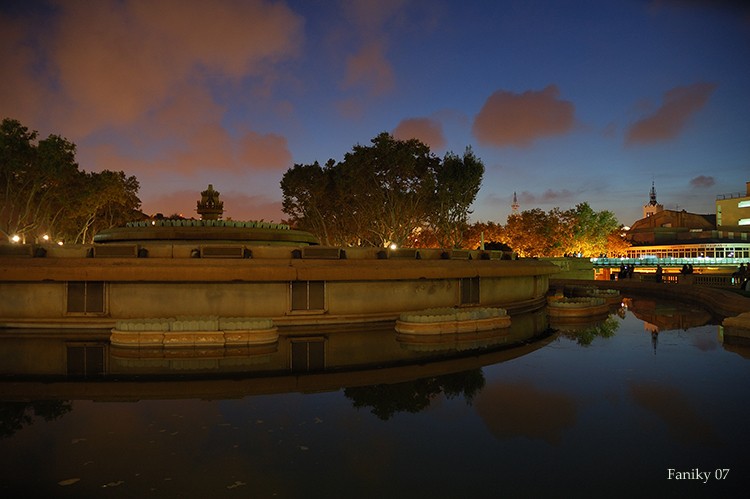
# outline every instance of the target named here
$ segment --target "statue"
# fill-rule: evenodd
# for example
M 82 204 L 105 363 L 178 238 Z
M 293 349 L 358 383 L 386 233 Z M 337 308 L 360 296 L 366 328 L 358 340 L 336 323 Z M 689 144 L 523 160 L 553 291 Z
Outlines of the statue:
M 223 202 L 219 200 L 220 193 L 214 189 L 212 184 L 209 184 L 207 190 L 201 192 L 201 200 L 197 202 L 197 211 L 202 220 L 217 220 L 221 219 L 223 212 Z

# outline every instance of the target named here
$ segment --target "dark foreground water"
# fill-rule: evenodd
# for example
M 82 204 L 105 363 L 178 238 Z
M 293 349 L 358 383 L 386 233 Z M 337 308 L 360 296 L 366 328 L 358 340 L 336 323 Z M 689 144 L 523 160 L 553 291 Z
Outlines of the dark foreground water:
M 569 497 L 747 497 L 750 469 L 750 348 L 725 344 L 718 325 L 697 325 L 712 319 L 704 312 L 648 302 L 641 308 L 631 301 L 631 307 L 594 326 L 560 326 L 563 331 L 494 356 L 487 350 L 463 350 L 464 359 L 432 371 L 429 362 L 384 371 L 392 380 L 375 375 L 338 373 L 337 383 L 346 386 L 348 376 L 354 386 L 320 393 L 282 393 L 272 378 L 250 381 L 237 376 L 181 383 L 139 381 L 122 389 L 113 381 L 34 383 L 3 381 L 7 399 L 1 405 L 0 486 L 1 497 L 354 497 L 358 498 Z M 38 393 L 63 394 L 55 400 L 19 400 L 18 391 L 28 389 L 31 399 Z M 332 382 L 309 382 L 313 390 Z M 409 378 L 413 372 L 428 374 L 420 379 Z M 363 385 L 369 375 L 376 384 Z

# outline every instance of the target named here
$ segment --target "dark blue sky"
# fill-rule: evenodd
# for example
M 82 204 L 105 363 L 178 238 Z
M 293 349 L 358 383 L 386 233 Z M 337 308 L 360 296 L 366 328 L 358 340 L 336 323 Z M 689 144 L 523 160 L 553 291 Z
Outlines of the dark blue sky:
M 226 215 L 238 219 L 281 220 L 280 176 L 293 164 L 340 159 L 357 143 L 366 143 L 382 131 L 425 140 L 437 155 L 471 146 L 486 165 L 485 181 L 474 206 L 474 220 L 505 222 L 515 190 L 522 208 L 567 209 L 586 201 L 596 210 L 611 209 L 626 226 L 639 218 L 653 180 L 664 207 L 712 214 L 716 194 L 743 191 L 750 174 L 750 11 L 739 2 L 643 1 L 328 1 L 102 1 L 8 2 L 0 3 L 0 115 L 15 118 L 44 135 L 55 132 L 77 143 L 80 166 L 87 170 L 117 169 L 139 177 L 144 211 L 193 215 L 199 191 L 212 182 L 225 200 Z

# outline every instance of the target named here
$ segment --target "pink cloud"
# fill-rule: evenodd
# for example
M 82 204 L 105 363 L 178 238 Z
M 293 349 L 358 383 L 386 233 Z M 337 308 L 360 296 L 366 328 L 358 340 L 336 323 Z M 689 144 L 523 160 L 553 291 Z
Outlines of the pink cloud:
M 281 169 L 291 167 L 292 157 L 288 149 L 286 139 L 282 136 L 272 133 L 266 134 L 261 134 L 251 131 L 245 134 L 241 140 L 239 157 L 241 162 L 254 169 Z
M 20 25 L 0 15 L 0 59 L 3 69 L 3 81 L 0 87 L 0 107 L 3 111 L 2 119 L 7 117 L 20 120 L 22 124 L 34 128 L 39 128 L 30 124 L 38 121 L 38 113 L 45 107 L 40 105 L 40 96 L 45 94 L 41 79 L 32 77 L 33 67 L 36 58 L 34 52 L 25 42 L 26 32 Z
M 507 146 L 528 146 L 536 140 L 545 137 L 565 134 L 571 131 L 575 124 L 574 114 L 575 108 L 571 102 L 559 99 L 559 91 L 556 85 L 550 85 L 540 91 L 529 91 L 519 94 L 499 89 L 488 98 L 473 123 L 472 130 L 480 144 L 502 147 Z
M 357 24 L 358 28 L 365 31 L 365 36 L 372 37 L 376 37 L 380 35 L 388 21 L 399 16 L 406 4 L 406 0 L 380 0 L 376 1 L 366 0 L 361 0 L 349 1 L 342 2 L 343 7 L 346 12 L 347 17 Z
M 282 3 L 239 1 L 210 2 L 175 0 L 161 0 L 157 2 L 133 2 L 131 7 L 138 24 L 147 32 L 156 34 L 173 49 L 171 55 L 186 54 L 190 63 L 200 65 L 234 77 L 240 77 L 256 71 L 258 63 L 265 60 L 274 60 L 296 54 L 301 41 L 303 20 Z
M 347 89 L 357 86 L 366 86 L 373 95 L 380 95 L 392 89 L 394 85 L 394 74 L 392 66 L 385 56 L 382 43 L 373 41 L 365 46 L 357 53 L 348 57 L 346 61 L 346 72 L 343 87 Z
M 230 217 L 235 220 L 261 220 L 280 223 L 285 217 L 282 211 L 282 204 L 281 200 L 273 200 L 265 196 L 257 195 L 250 195 L 233 191 L 229 191 L 221 194 L 224 201 L 225 213 L 225 218 Z
M 677 137 L 687 124 L 692 116 L 704 106 L 718 85 L 711 83 L 698 83 L 692 85 L 676 87 L 664 93 L 662 105 L 650 115 L 636 122 L 630 126 L 626 133 L 626 145 L 643 144 L 667 141 Z
M 241 168 L 234 134 L 217 129 L 227 111 L 218 94 L 211 92 L 209 85 L 255 84 L 247 92 L 258 96 L 257 87 L 277 81 L 275 63 L 296 56 L 302 43 L 303 19 L 283 3 L 226 0 L 210 2 L 170 0 L 156 2 L 101 0 L 93 3 L 59 2 L 42 30 L 39 19 L 28 17 L 0 18 L 0 53 L 2 57 L 5 83 L 0 90 L 0 108 L 30 127 L 61 133 L 80 145 L 89 137 L 117 136 L 119 149 L 173 148 L 161 157 L 162 163 L 174 169 L 190 169 L 190 163 L 204 165 L 217 150 L 219 155 L 214 160 L 223 169 Z M 229 155 L 217 149 L 228 145 Z
M 402 140 L 417 139 L 426 144 L 433 150 L 444 149 L 446 142 L 441 123 L 435 119 L 427 118 L 411 118 L 402 120 L 393 131 L 393 136 L 397 139 Z
M 133 146 L 140 137 L 130 137 L 130 142 L 124 145 L 106 144 L 93 144 L 78 156 L 83 169 L 99 170 L 103 169 L 120 170 L 146 180 L 155 172 L 168 172 L 172 174 L 196 175 L 201 172 L 210 171 L 217 172 L 221 171 L 240 174 L 249 170 L 270 170 L 283 169 L 291 166 L 292 160 L 285 137 L 274 133 L 263 134 L 253 131 L 248 131 L 239 139 L 235 139 L 221 124 L 205 122 L 189 128 L 183 136 L 164 141 L 161 145 L 168 145 L 155 151 L 146 157 L 139 155 Z
M 240 166 L 233 156 L 233 140 L 225 128 L 217 123 L 206 123 L 198 127 L 194 131 L 184 142 L 180 148 L 167 153 L 161 166 L 175 172 L 192 173 L 199 170 L 208 170 L 215 169 L 219 170 L 240 171 Z

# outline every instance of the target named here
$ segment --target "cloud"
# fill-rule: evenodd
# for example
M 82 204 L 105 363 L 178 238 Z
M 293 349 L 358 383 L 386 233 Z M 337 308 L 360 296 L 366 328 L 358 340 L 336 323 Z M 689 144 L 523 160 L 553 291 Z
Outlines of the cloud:
M 390 20 L 401 17 L 399 15 L 403 10 L 407 2 L 404 0 L 380 0 L 376 1 L 366 0 L 342 0 L 341 5 L 349 21 L 357 25 L 358 29 L 362 31 L 365 36 L 372 38 L 377 38 L 383 31 Z
M 715 185 L 715 181 L 714 177 L 710 176 L 705 176 L 701 175 L 690 180 L 691 187 L 696 188 L 706 188 L 711 187 Z
M 38 112 L 45 107 L 39 107 L 39 96 L 45 93 L 42 79 L 33 77 L 35 63 L 37 58 L 34 50 L 26 41 L 26 34 L 23 26 L 4 16 L 0 12 L 0 69 L 3 75 L 3 81 L 0 87 L 0 107 L 3 111 L 3 118 L 8 117 L 21 120 L 23 124 L 29 126 L 29 122 L 38 121 Z
M 276 169 L 287 168 L 291 166 L 292 156 L 288 149 L 286 139 L 282 136 L 272 133 L 266 134 L 261 134 L 251 131 L 245 134 L 241 141 L 241 145 L 240 158 L 243 163 L 252 168 L 269 169 Z
M 718 85 L 711 83 L 698 83 L 692 85 L 676 87 L 664 93 L 662 105 L 650 115 L 636 122 L 627 129 L 625 141 L 626 145 L 645 144 L 668 141 L 677 137 L 687 124 L 692 116 L 704 106 Z
M 80 164 L 100 170 L 109 164 L 128 165 L 147 171 L 153 168 L 168 169 L 174 172 L 192 172 L 203 167 L 237 172 L 249 168 L 278 168 L 290 159 L 285 138 L 271 133 L 259 133 L 249 124 L 240 124 L 241 131 L 229 129 L 223 121 L 230 110 L 220 89 L 241 86 L 247 95 L 262 95 L 257 89 L 275 81 L 276 64 L 299 54 L 303 31 L 303 19 L 282 3 L 230 0 L 212 2 L 169 0 L 154 2 L 102 0 L 93 3 L 59 2 L 54 9 L 19 11 L 12 17 L 0 17 L 0 53 L 6 82 L 0 89 L 0 108 L 33 129 L 48 128 L 75 141 L 81 149 L 95 147 L 105 139 L 115 157 L 106 157 L 94 151 L 85 154 L 98 160 L 94 165 Z
M 292 156 L 288 148 L 286 137 L 272 133 L 263 134 L 255 131 L 247 131 L 237 140 L 219 123 L 205 122 L 192 126 L 179 138 L 167 138 L 159 144 L 160 148 L 149 154 L 133 145 L 141 141 L 140 137 L 119 137 L 126 142 L 118 145 L 113 143 L 99 144 L 92 144 L 79 154 L 79 161 L 84 169 L 98 171 L 104 169 L 125 171 L 142 179 L 148 179 L 155 172 L 167 172 L 174 174 L 195 175 L 201 172 L 228 172 L 239 174 L 249 171 L 276 170 L 288 168 L 292 162 Z
M 503 90 L 496 91 L 487 99 L 473 123 L 472 131 L 480 144 L 500 147 L 511 146 L 526 147 L 536 140 L 545 137 L 565 134 L 571 131 L 575 124 L 574 114 L 576 110 L 571 102 L 559 99 L 559 91 L 556 85 L 550 85 L 540 91 L 529 91 L 519 94 Z
M 236 79 L 259 73 L 262 63 L 296 55 L 302 21 L 285 7 L 261 2 L 182 2 L 175 0 L 157 2 L 96 2 L 90 5 L 76 2 L 60 4 L 57 34 L 48 49 L 61 89 L 74 116 L 81 124 L 83 133 L 104 123 L 108 125 L 132 123 L 169 95 L 177 85 L 209 75 L 213 78 Z
M 363 47 L 360 51 L 346 58 L 346 71 L 343 86 L 344 90 L 357 86 L 365 86 L 372 95 L 381 95 L 391 90 L 394 86 L 395 79 L 393 69 L 390 63 L 385 56 L 382 42 L 373 41 Z
M 393 131 L 393 136 L 397 139 L 402 140 L 417 139 L 428 145 L 433 150 L 444 149 L 446 142 L 441 123 L 435 119 L 427 118 L 409 118 L 401 121 Z
M 345 90 L 365 89 L 370 96 L 380 96 L 392 90 L 396 80 L 394 69 L 386 54 L 389 42 L 397 32 L 407 31 L 413 36 L 431 15 L 425 15 L 424 9 L 418 9 L 405 0 L 384 0 L 380 1 L 362 0 L 341 0 L 340 5 L 341 21 L 347 28 L 346 33 L 339 31 L 339 36 L 347 39 L 338 39 L 336 45 L 346 47 L 346 57 L 339 57 L 346 61 L 341 87 Z
M 521 192 L 517 196 L 519 204 L 525 205 L 546 204 L 564 201 L 574 200 L 577 194 L 567 189 L 558 190 L 548 189 L 541 194 L 536 194 L 526 191 Z

